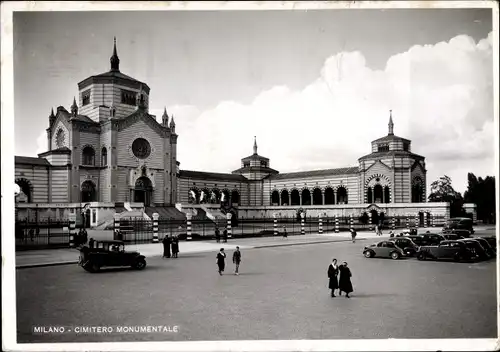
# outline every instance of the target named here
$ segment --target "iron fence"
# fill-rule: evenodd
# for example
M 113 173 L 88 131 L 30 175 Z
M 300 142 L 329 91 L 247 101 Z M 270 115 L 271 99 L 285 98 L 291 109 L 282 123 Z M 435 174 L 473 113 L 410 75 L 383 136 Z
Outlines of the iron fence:
M 15 242 L 16 250 L 54 248 L 69 247 L 69 220 L 54 220 L 49 218 L 34 222 L 27 219 L 15 221 Z

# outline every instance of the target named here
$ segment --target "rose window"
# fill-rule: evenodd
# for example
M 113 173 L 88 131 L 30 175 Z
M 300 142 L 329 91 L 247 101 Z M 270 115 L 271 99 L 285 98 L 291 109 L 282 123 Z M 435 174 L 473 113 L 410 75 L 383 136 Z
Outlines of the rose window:
M 151 151 L 151 147 L 149 143 L 146 139 L 142 138 L 137 138 L 132 144 L 132 151 L 135 157 L 136 157 L 140 159 L 145 159 L 150 156 Z

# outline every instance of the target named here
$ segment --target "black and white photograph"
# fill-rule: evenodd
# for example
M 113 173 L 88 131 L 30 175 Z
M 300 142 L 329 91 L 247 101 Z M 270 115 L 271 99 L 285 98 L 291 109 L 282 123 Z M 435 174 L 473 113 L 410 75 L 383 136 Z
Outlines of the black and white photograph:
M 37 2 L 2 2 L 2 292 L 3 350 L 159 350 L 226 351 L 345 350 L 495 350 L 498 343 L 498 219 L 499 212 L 498 5 L 495 1 L 279 2 Z

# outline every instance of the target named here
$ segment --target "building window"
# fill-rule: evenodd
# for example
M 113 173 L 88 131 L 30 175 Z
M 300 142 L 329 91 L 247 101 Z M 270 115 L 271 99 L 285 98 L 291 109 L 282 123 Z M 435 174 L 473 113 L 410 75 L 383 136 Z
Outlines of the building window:
M 132 151 L 135 156 L 140 159 L 145 159 L 150 156 L 151 151 L 151 147 L 149 143 L 146 139 L 142 138 L 138 138 L 133 142 L 132 147 Z
M 107 166 L 107 150 L 104 146 L 102 149 L 101 156 L 101 166 Z
M 265 161 L 261 161 L 261 163 L 260 163 L 262 167 L 267 167 L 267 163 Z
M 378 147 L 378 152 L 385 152 L 389 151 L 389 145 L 387 144 L 379 144 Z
M 136 93 L 134 92 L 125 90 L 121 90 L 121 103 L 134 106 L 136 105 Z
M 243 165 L 243 167 L 250 167 L 250 163 L 249 162 L 245 162 Z
M 56 144 L 57 148 L 61 148 L 65 146 L 65 134 L 62 128 L 57 131 L 56 138 Z
M 403 150 L 405 151 L 409 151 L 409 144 L 410 143 L 406 142 L 404 143 L 403 144 Z
M 95 152 L 93 148 L 89 146 L 88 146 L 83 149 L 82 156 L 83 156 L 82 165 L 87 165 L 91 166 L 95 165 Z
M 92 91 L 88 90 L 82 93 L 82 105 L 84 106 L 90 104 L 90 94 L 91 92 Z

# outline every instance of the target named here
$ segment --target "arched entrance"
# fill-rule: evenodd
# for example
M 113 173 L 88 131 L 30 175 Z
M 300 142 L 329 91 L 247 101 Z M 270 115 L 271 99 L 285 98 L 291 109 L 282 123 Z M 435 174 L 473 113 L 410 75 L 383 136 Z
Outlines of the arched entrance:
M 385 186 L 384 189 L 384 203 L 390 203 L 390 190 L 389 186 Z
M 298 190 L 297 189 L 293 189 L 291 192 L 291 204 L 292 206 L 296 205 L 300 205 L 300 195 Z
M 96 201 L 96 187 L 93 181 L 87 180 L 82 183 L 81 188 L 81 202 L 92 202 Z
M 309 189 L 305 188 L 307 189 L 303 189 L 302 194 L 302 205 L 311 205 L 311 194 L 309 190 Z
M 334 204 L 334 192 L 332 188 L 331 187 L 327 187 L 325 190 L 325 205 L 330 205 Z
M 281 193 L 281 204 L 284 205 L 289 205 L 289 194 L 288 190 L 283 190 Z
M 24 195 L 27 203 L 31 203 L 32 201 L 32 188 L 31 183 L 29 180 L 22 178 L 15 181 L 15 182 L 19 187 L 21 191 Z
M 319 188 L 315 188 L 313 191 L 313 205 L 322 205 L 323 201 L 322 194 L 321 190 Z
M 337 204 L 348 204 L 348 196 L 347 189 L 344 187 L 342 186 L 337 189 Z
M 231 194 L 231 201 L 233 205 L 235 204 L 239 204 L 240 201 L 239 196 L 239 192 L 237 190 L 233 190 Z
M 417 183 L 412 186 L 412 203 L 418 203 L 422 202 L 423 193 L 423 189 L 421 185 L 422 184 Z
M 424 227 L 426 226 L 425 221 L 425 213 L 421 211 L 420 211 L 418 215 L 419 215 L 419 227 Z
M 377 211 L 373 209 L 373 210 L 370 211 L 372 220 L 372 224 L 378 224 L 379 220 L 379 216 Z
M 373 202 L 373 192 L 371 187 L 368 187 L 367 192 L 367 202 L 368 204 L 372 204 Z
M 279 193 L 277 190 L 274 190 L 271 195 L 271 205 L 275 206 L 279 205 L 280 198 Z
M 149 178 L 145 176 L 143 176 L 136 180 L 134 191 L 134 202 L 143 203 L 144 203 L 145 206 L 149 206 L 151 202 L 153 190 L 152 184 Z

